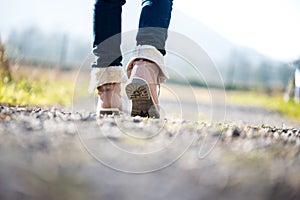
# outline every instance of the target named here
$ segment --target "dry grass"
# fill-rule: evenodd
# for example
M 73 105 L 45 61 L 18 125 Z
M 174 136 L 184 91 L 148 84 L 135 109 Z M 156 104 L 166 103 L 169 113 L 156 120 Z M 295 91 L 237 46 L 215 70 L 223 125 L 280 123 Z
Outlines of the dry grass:
M 35 105 L 44 106 L 55 105 L 70 106 L 72 102 L 73 93 L 77 75 L 77 71 L 59 71 L 58 69 L 40 68 L 35 68 L 27 66 L 21 66 L 15 65 L 11 67 L 12 79 L 11 81 L 2 81 L 0 84 L 0 104 L 23 105 Z

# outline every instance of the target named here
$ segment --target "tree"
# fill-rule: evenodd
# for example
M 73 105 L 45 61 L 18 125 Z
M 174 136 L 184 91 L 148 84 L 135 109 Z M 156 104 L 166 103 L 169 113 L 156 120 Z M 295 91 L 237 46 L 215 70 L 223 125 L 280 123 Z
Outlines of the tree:
M 5 52 L 5 48 L 1 41 L 1 38 L 0 41 L 0 67 L 1 81 L 8 82 L 11 80 L 11 75 L 9 67 L 9 63 L 6 56 Z

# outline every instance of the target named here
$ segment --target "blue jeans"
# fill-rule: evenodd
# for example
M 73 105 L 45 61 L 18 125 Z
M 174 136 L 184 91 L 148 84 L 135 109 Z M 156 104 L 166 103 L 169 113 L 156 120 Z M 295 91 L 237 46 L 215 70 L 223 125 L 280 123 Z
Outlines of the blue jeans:
M 120 48 L 121 40 L 121 18 L 122 6 L 127 2 L 124 0 L 96 0 L 94 11 L 93 32 L 94 30 L 94 41 L 93 45 L 94 49 L 94 54 L 98 57 L 91 67 L 121 66 L 122 56 Z M 165 44 L 167 37 L 167 31 L 170 22 L 172 9 L 173 0 L 142 0 L 142 9 L 139 22 L 139 29 L 136 37 L 137 45 L 152 45 L 164 55 L 166 54 L 165 48 Z

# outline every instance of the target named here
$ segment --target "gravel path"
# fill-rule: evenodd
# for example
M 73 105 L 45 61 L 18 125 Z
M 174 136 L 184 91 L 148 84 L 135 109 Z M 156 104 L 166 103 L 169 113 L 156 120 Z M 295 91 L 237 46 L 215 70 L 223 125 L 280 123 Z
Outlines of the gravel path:
M 0 106 L 0 199 L 6 200 L 21 199 L 124 199 L 173 199 L 177 200 L 224 199 L 300 199 L 300 153 L 300 130 L 290 127 L 275 127 L 266 125 L 246 125 L 242 123 L 221 123 L 195 122 L 186 120 L 166 119 L 161 120 L 134 118 L 126 116 L 105 117 L 98 119 L 92 112 L 71 112 L 63 109 L 30 107 L 16 107 Z M 232 113 L 241 111 L 248 114 L 252 112 L 258 114 L 261 110 L 252 111 L 231 106 Z M 276 113 L 272 113 L 280 120 L 286 120 Z M 233 120 L 237 119 L 231 114 Z M 270 114 L 268 110 L 263 112 Z

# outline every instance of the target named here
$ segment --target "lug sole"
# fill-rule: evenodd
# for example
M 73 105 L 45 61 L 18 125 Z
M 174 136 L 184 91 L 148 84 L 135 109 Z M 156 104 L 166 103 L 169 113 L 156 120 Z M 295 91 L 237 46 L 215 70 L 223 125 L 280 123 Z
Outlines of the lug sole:
M 108 115 L 106 116 L 114 115 L 112 116 L 120 115 L 120 113 L 119 109 L 115 108 L 108 108 L 106 109 L 102 108 L 99 112 L 99 116 L 103 116 Z
M 137 116 L 153 118 L 160 118 L 160 114 L 151 97 L 151 95 L 149 87 L 145 81 L 141 79 L 135 78 L 134 78 L 126 85 L 125 90 L 127 95 L 130 100 L 132 100 L 132 107 L 131 116 Z

